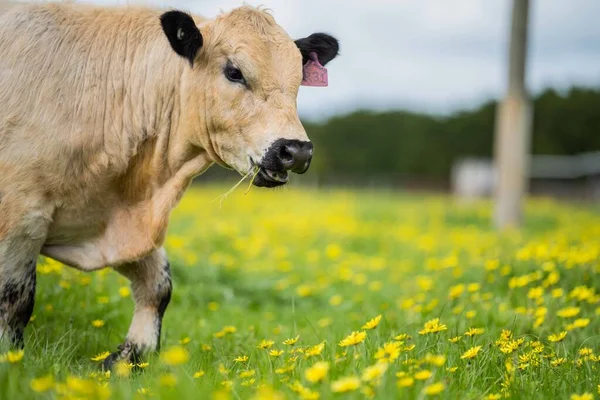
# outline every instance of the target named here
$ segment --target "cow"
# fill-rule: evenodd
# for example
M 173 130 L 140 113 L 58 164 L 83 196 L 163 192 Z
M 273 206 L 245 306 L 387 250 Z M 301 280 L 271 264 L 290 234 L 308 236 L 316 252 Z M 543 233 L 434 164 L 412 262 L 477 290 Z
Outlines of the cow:
M 2 3 L 0 13 L 0 339 L 15 346 L 23 346 L 23 333 L 33 311 L 36 282 L 36 262 L 40 254 L 85 272 L 110 267 L 130 280 L 136 310 L 124 342 L 104 362 L 108 369 L 117 361 L 134 362 L 146 353 L 159 350 L 162 319 L 172 293 L 170 266 L 163 246 L 169 215 L 193 179 L 215 163 L 245 175 L 254 170 L 253 185 L 272 188 L 287 183 L 289 172 L 304 173 L 309 167 L 314 149 L 298 117 L 296 99 L 306 66 L 313 62 L 324 66 L 339 54 L 338 40 L 321 32 L 293 41 L 265 9 L 243 6 L 210 20 L 178 10 L 161 10 L 139 7 L 105 7 L 68 3 Z

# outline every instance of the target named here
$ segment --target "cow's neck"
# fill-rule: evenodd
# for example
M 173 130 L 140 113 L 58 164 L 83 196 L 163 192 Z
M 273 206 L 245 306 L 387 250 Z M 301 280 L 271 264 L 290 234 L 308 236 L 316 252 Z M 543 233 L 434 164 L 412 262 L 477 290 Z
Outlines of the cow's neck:
M 145 100 L 134 104 L 133 115 L 142 116 L 134 128 L 138 133 L 138 143 L 128 163 L 128 169 L 124 175 L 121 184 L 126 196 L 132 200 L 138 200 L 154 196 L 161 189 L 170 185 L 179 189 L 187 187 L 186 181 L 201 173 L 213 163 L 204 149 L 193 145 L 188 140 L 191 127 L 187 125 L 181 98 L 180 87 L 183 70 L 188 65 L 175 58 L 170 62 L 164 62 L 160 71 L 142 83 L 132 82 L 133 86 L 144 92 L 134 96 Z

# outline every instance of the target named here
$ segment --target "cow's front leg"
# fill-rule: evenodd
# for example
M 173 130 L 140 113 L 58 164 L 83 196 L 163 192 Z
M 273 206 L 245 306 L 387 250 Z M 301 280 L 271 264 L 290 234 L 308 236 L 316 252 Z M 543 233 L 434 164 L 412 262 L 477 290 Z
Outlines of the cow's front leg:
M 160 340 L 163 315 L 170 300 L 172 288 L 170 268 L 164 249 L 160 248 L 139 261 L 115 267 L 117 271 L 127 277 L 131 282 L 135 308 L 133 318 L 126 339 L 117 352 L 111 354 L 104 362 L 105 369 L 109 369 L 117 361 L 121 361 L 136 363 L 144 353 L 158 350 L 160 346 Z

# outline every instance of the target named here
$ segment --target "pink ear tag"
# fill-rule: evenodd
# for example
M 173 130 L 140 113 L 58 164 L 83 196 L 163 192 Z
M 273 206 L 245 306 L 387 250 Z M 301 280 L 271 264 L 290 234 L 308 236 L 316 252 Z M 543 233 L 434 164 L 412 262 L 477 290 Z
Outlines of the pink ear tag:
M 320 64 L 316 53 L 312 52 L 310 54 L 310 58 L 303 67 L 303 79 L 301 83 L 302 86 L 324 87 L 328 87 L 328 76 L 327 69 Z

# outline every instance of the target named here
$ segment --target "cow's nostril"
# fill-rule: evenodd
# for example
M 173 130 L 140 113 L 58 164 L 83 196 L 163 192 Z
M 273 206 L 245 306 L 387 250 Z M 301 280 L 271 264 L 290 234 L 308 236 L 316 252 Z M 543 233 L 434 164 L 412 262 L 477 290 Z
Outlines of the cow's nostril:
M 302 173 L 307 170 L 311 160 L 313 151 L 312 143 L 308 142 L 290 141 L 280 148 L 279 155 L 280 160 L 286 170 L 290 170 L 297 173 Z

